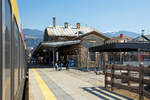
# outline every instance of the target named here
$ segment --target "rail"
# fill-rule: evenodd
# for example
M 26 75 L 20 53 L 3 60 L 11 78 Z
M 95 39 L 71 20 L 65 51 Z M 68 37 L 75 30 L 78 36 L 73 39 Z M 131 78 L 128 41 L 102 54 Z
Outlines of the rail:
M 133 66 L 129 65 L 125 66 L 117 65 L 105 65 L 104 71 L 105 75 L 105 88 L 108 88 L 108 85 L 112 87 L 111 88 L 112 92 L 114 89 L 114 87 L 127 90 L 139 94 L 139 100 L 143 100 L 144 98 L 144 96 L 148 98 L 150 98 L 150 92 L 144 89 L 144 87 L 145 85 L 150 86 L 150 78 L 148 79 L 143 78 L 145 77 L 146 74 L 149 78 L 150 76 L 150 68 L 147 68 L 142 65 L 141 65 L 138 67 Z M 126 81 L 127 85 L 123 85 L 123 83 L 121 83 L 115 82 L 115 79 L 120 79 Z M 120 74 L 116 74 L 116 70 L 117 72 L 118 70 L 122 71 L 126 71 L 126 75 L 124 74 L 118 75 Z M 131 82 L 134 82 L 139 84 L 139 87 L 137 87 L 131 86 Z M 135 72 L 138 73 L 138 77 L 135 77 L 131 76 L 131 72 Z

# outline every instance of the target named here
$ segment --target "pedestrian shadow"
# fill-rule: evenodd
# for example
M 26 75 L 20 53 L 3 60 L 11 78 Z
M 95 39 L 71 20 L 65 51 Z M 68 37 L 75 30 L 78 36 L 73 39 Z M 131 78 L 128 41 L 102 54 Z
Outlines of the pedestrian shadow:
M 87 92 L 92 94 L 96 96 L 101 99 L 106 100 L 134 100 L 130 98 L 119 94 L 106 89 L 103 87 L 84 87 L 82 88 L 84 91 L 88 91 Z

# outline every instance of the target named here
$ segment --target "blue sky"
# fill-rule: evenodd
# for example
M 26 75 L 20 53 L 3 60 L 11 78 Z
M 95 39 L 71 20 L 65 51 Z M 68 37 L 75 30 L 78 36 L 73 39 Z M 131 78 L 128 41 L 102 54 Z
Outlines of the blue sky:
M 110 31 L 114 31 L 125 30 L 139 33 L 142 28 L 146 29 L 146 34 L 149 33 L 150 35 L 150 0 L 18 0 L 19 11 L 23 26 L 23 28 L 27 28 L 44 30 L 45 28 L 51 24 L 52 24 L 52 17 L 55 16 L 56 18 L 56 24 L 59 25 L 64 25 L 64 22 L 69 22 L 69 25 L 74 25 L 78 22 L 80 22 L 82 26 L 87 26 L 95 28 L 102 32 Z

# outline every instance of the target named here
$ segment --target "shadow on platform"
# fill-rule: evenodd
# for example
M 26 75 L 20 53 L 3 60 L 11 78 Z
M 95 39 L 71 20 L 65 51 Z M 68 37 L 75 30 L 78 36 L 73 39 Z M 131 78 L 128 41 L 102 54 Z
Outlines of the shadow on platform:
M 100 99 L 107 100 L 113 99 L 114 100 L 123 100 L 121 99 L 128 100 L 134 100 L 130 98 L 119 94 L 106 89 L 103 87 L 84 87 L 82 88 L 85 92 L 86 91 L 100 98 Z
M 29 69 L 32 68 L 54 68 L 52 66 L 40 64 L 29 64 Z
M 79 70 L 83 72 L 94 71 L 95 71 L 95 68 L 91 67 L 90 66 L 87 71 L 87 68 L 83 67 L 84 68 L 80 67 L 71 67 L 72 69 Z M 97 71 L 100 69 L 96 68 Z

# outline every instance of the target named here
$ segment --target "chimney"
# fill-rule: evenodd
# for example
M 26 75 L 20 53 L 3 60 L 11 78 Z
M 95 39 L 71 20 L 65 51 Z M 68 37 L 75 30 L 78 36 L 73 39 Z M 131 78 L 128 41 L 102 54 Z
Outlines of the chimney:
M 77 25 L 77 29 L 81 28 L 80 27 L 80 23 L 75 24 Z
M 120 34 L 120 38 L 123 38 L 123 34 Z
M 65 22 L 64 25 L 65 28 L 68 28 L 68 22 Z
M 53 18 L 53 27 L 57 26 L 56 25 L 56 21 L 54 16 Z

